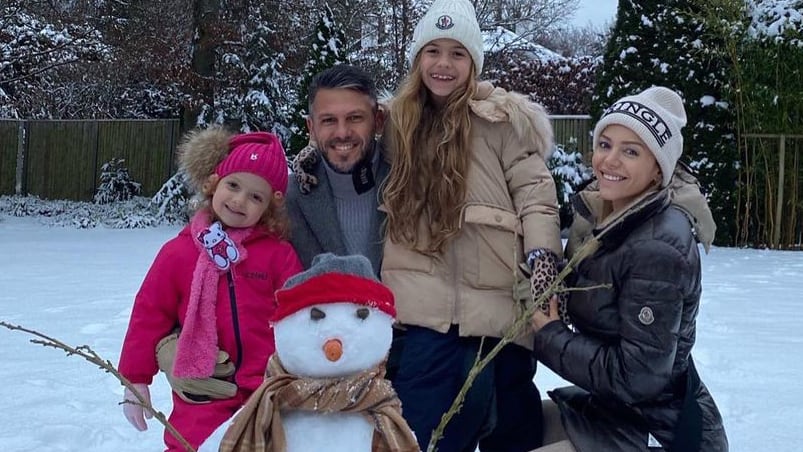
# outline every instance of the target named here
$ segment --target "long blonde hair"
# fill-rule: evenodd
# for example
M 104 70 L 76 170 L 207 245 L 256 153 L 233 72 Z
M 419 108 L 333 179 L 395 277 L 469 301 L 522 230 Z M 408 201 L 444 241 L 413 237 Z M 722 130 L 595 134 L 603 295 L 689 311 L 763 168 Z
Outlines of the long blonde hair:
M 383 193 L 383 200 L 388 210 L 387 232 L 390 239 L 429 255 L 442 254 L 449 240 L 458 233 L 467 191 L 467 176 L 470 159 L 470 112 L 469 101 L 477 89 L 476 72 L 472 64 L 467 84 L 452 92 L 442 108 L 436 109 L 421 76 L 419 54 L 414 61 L 410 73 L 400 87 L 390 106 L 390 122 L 387 136 L 392 165 Z M 427 229 L 424 238 L 418 232 L 422 223 Z

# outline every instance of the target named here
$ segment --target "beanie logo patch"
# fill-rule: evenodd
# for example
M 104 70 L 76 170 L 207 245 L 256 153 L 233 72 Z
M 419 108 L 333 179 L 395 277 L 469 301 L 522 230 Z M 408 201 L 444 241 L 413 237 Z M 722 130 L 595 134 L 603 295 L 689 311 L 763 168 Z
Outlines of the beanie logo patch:
M 258 154 L 256 153 L 252 153 L 250 156 L 250 160 L 254 161 L 258 159 Z
M 628 100 L 629 101 L 621 101 L 614 104 L 606 110 L 603 117 L 615 113 L 623 114 L 631 117 L 643 124 L 654 137 L 659 147 L 663 147 L 668 140 L 673 136 L 668 125 L 655 111 L 640 103 Z
M 435 25 L 438 29 L 442 30 L 446 30 L 450 29 L 454 27 L 454 22 L 452 18 L 448 15 L 441 15 L 437 20 Z

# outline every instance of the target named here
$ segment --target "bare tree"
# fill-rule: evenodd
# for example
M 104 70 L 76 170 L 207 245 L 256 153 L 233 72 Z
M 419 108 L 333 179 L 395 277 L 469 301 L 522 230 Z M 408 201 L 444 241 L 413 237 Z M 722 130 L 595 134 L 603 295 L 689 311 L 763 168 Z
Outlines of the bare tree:
M 408 65 L 408 51 L 412 38 L 414 27 L 425 11 L 423 5 L 413 0 L 362 0 L 362 8 L 365 13 L 361 15 L 361 26 L 359 31 L 358 40 L 354 41 L 353 52 L 358 63 L 373 73 L 380 85 L 385 88 L 393 89 L 406 74 Z
M 231 109 L 221 108 L 221 98 L 238 100 L 246 87 L 252 91 L 264 90 L 250 81 L 267 79 L 269 88 L 283 95 L 263 95 L 277 105 L 295 100 L 309 54 L 309 34 L 322 8 L 328 3 L 345 33 L 345 49 L 350 61 L 372 72 L 380 87 L 393 90 L 408 71 L 408 53 L 414 28 L 433 0 L 73 0 L 0 0 L 0 43 L 6 50 L 0 57 L 0 97 L 9 115 L 70 118 L 129 117 L 183 117 L 185 127 L 192 127 L 203 112 L 215 111 L 215 121 L 230 121 Z M 473 0 L 482 28 L 504 27 L 535 43 L 571 16 L 580 0 Z M 63 39 L 43 43 L 39 31 L 47 27 L 68 30 Z M 40 42 L 25 41 L 17 36 L 21 18 L 29 18 L 24 24 Z M 266 69 L 254 73 L 257 66 L 274 70 L 271 76 Z M 258 59 L 253 47 L 258 40 Z
M 558 26 L 567 24 L 574 15 L 579 5 L 579 0 L 474 0 L 478 20 L 482 29 L 492 29 L 498 27 L 503 27 L 518 34 L 522 38 L 535 42 Z
M 195 89 L 195 101 L 183 110 L 183 123 L 185 128 L 192 127 L 200 114 L 202 104 L 211 105 L 214 99 L 215 55 L 217 40 L 215 30 L 220 14 L 221 4 L 220 0 L 194 0 L 192 6 L 192 12 L 194 35 L 191 50 L 191 57 L 190 74 L 193 81 L 192 85 Z
M 541 36 L 536 42 L 541 45 L 566 57 L 581 56 L 602 56 L 605 50 L 605 46 L 610 35 L 611 30 L 609 25 L 601 26 L 596 26 L 589 24 L 581 27 L 569 26 L 556 27 L 548 34 Z

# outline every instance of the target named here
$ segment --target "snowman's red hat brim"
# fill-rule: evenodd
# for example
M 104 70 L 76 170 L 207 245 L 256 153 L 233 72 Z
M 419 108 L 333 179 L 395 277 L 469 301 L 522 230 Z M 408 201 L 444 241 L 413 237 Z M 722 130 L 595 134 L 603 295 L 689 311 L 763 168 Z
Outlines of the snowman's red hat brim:
M 314 277 L 292 287 L 280 289 L 275 293 L 278 306 L 271 321 L 276 322 L 304 308 L 322 304 L 348 302 L 376 308 L 395 318 L 396 313 L 393 293 L 384 285 L 374 280 L 345 273 L 329 272 Z

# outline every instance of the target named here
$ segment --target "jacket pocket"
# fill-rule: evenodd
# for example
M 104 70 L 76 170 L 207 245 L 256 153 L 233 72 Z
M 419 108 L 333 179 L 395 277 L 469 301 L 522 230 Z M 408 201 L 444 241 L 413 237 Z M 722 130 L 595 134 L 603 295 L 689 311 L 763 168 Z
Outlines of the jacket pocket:
M 433 271 L 433 259 L 423 254 L 400 245 L 390 242 L 389 239 L 385 242 L 382 266 L 382 272 L 399 271 L 413 271 L 431 274 Z
M 522 247 L 521 224 L 517 215 L 510 211 L 495 206 L 479 205 L 470 205 L 465 208 L 464 217 L 463 233 L 470 240 L 459 254 L 465 256 L 464 263 L 469 284 L 477 288 L 486 289 L 499 289 L 512 288 L 514 281 L 514 271 L 519 263 L 524 260 Z

